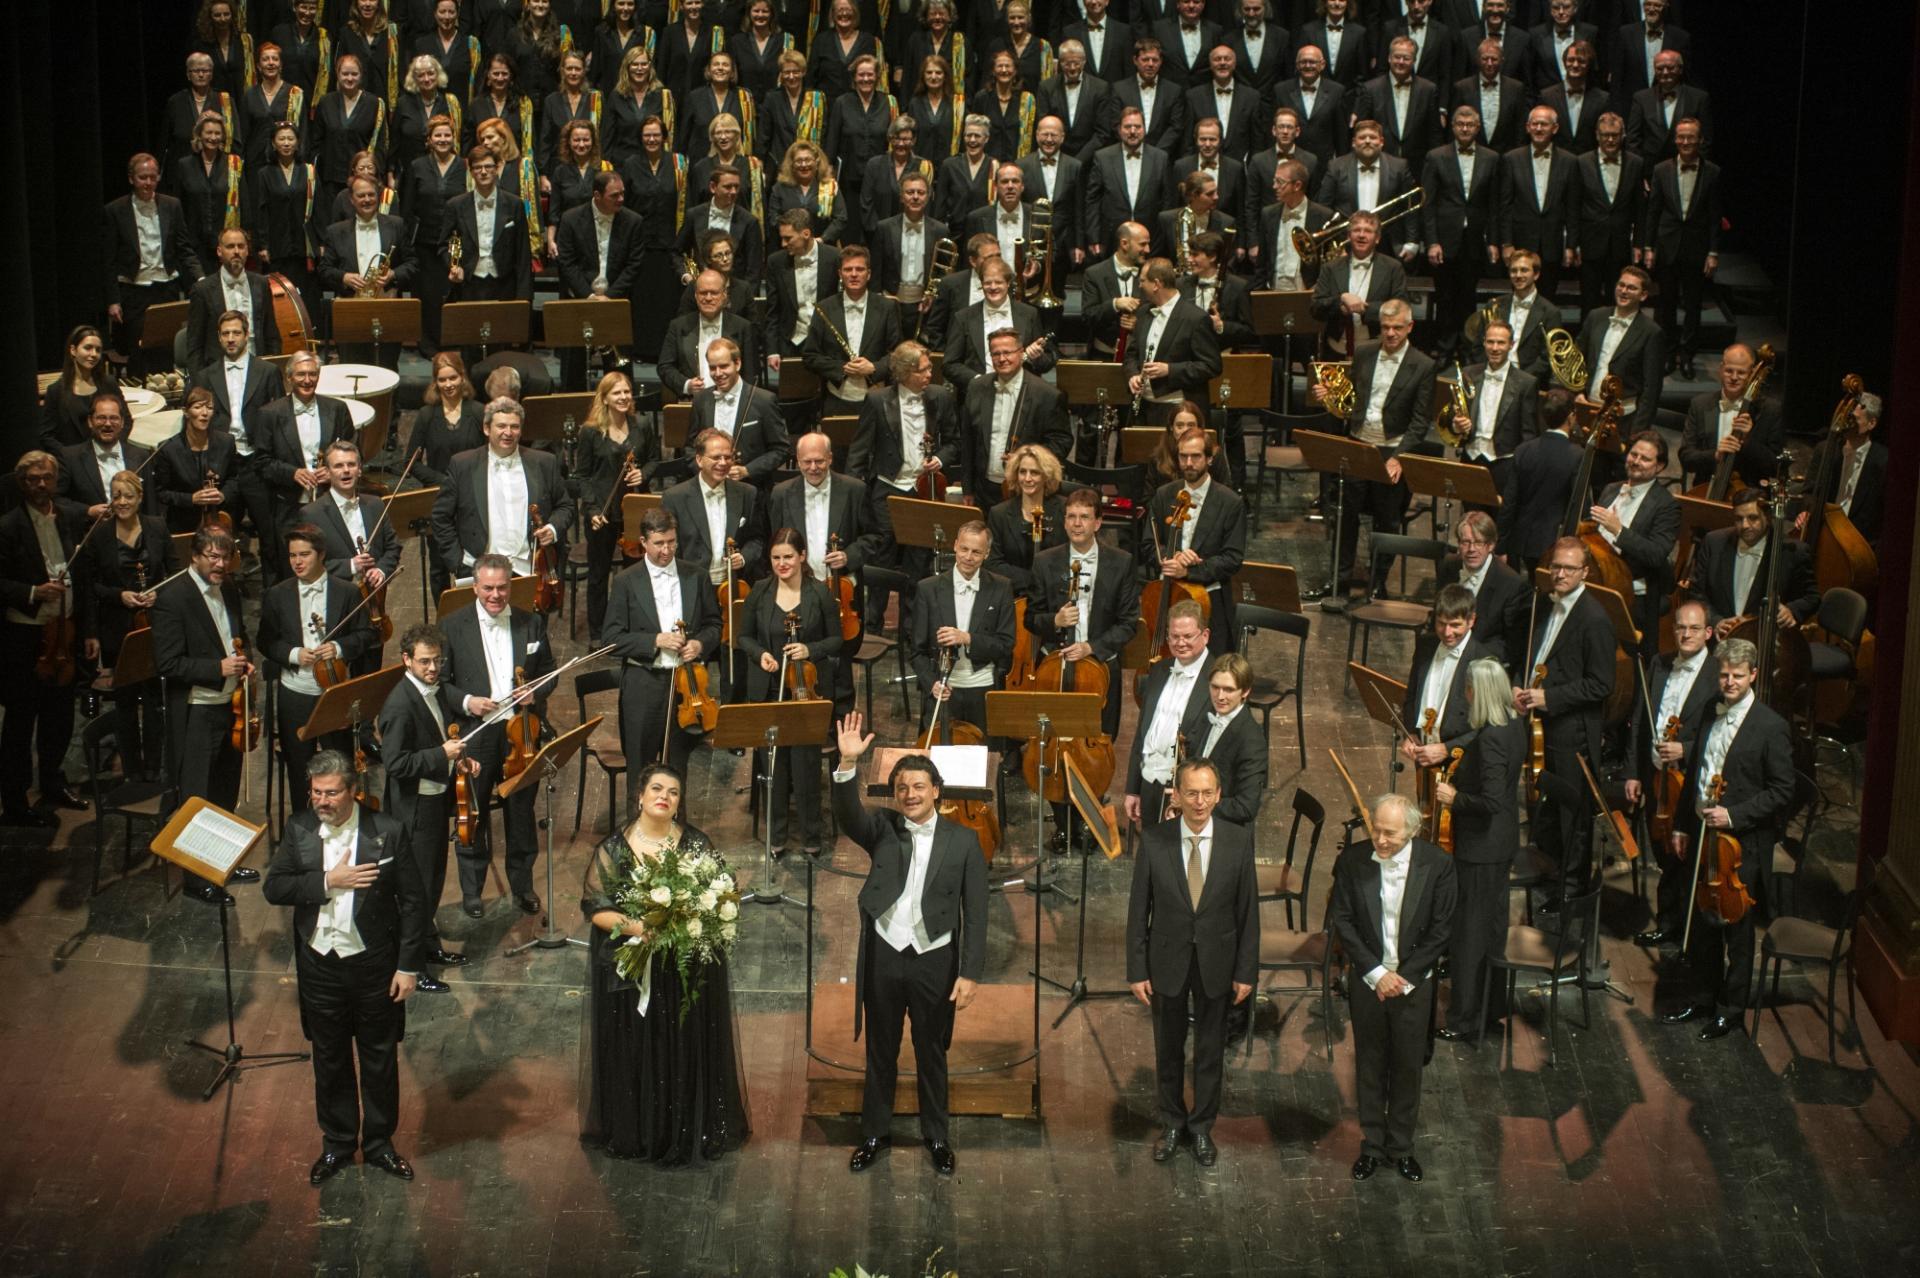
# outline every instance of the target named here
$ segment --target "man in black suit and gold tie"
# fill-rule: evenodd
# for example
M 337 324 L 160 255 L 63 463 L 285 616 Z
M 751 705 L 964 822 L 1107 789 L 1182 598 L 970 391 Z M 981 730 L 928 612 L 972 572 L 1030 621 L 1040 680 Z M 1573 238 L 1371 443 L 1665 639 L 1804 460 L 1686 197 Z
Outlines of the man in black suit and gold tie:
M 948 1138 L 946 1053 L 951 1043 L 954 1015 L 970 1006 L 984 969 L 988 896 L 985 859 L 973 831 L 938 817 L 941 777 L 929 759 L 915 754 L 897 761 L 888 779 L 900 812 L 875 811 L 861 803 L 856 763 L 874 740 L 855 711 L 838 724 L 840 764 L 833 774 L 833 806 L 839 828 L 870 856 L 870 869 L 859 893 L 861 932 L 856 962 L 855 1035 L 866 1032 L 866 1076 L 859 1143 L 849 1162 L 854 1173 L 868 1169 L 891 1140 L 890 1132 L 903 1019 L 911 1018 L 921 1133 L 937 1173 L 952 1176 L 956 1162 Z
M 422 957 L 426 906 L 414 858 L 407 854 L 404 831 L 392 817 L 360 807 L 355 798 L 355 775 L 350 759 L 330 749 L 315 756 L 307 770 L 311 810 L 291 816 L 272 859 L 262 893 L 271 904 L 294 906 L 294 943 L 303 1028 L 311 1044 L 323 1150 L 310 1169 L 309 1183 L 317 1187 L 349 1165 L 357 1148 L 370 1166 L 410 1182 L 414 1170 L 391 1142 L 399 1117 L 397 1046 L 405 1034 L 404 1002 L 414 991 Z
M 1435 993 L 1435 965 L 1448 948 L 1457 900 L 1456 872 L 1451 858 L 1421 835 L 1421 812 L 1412 797 L 1387 793 L 1371 802 L 1370 838 L 1353 843 L 1336 862 L 1329 923 L 1348 960 L 1347 989 L 1355 1041 L 1356 1098 L 1364 1145 L 1351 1170 L 1354 1180 L 1369 1179 L 1383 1162 L 1393 1162 L 1402 1178 L 1418 1183 L 1424 1174 L 1413 1150 Z
M 1210 1133 L 1219 1109 L 1228 1008 L 1248 1000 L 1258 975 L 1259 925 L 1252 837 L 1250 831 L 1214 816 L 1221 789 L 1215 764 L 1196 757 L 1179 767 L 1180 818 L 1148 829 L 1141 837 L 1130 894 L 1127 933 L 1127 976 L 1132 992 L 1153 1013 L 1158 1105 L 1163 1131 L 1151 1150 L 1154 1161 L 1163 1163 L 1172 1158 L 1184 1136 L 1191 1136 L 1196 1162 L 1213 1167 L 1218 1155 Z M 1186 1105 L 1184 1071 L 1190 1016 L 1195 1035 L 1193 1105 Z

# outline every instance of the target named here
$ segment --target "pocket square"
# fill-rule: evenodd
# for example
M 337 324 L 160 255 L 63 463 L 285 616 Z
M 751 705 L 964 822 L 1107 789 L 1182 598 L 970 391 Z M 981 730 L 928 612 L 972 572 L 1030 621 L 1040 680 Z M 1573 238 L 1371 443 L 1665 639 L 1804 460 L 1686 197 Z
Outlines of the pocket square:
M 526 654 L 530 656 L 536 654 L 539 650 L 541 646 L 541 641 L 537 640 L 531 640 L 526 646 Z

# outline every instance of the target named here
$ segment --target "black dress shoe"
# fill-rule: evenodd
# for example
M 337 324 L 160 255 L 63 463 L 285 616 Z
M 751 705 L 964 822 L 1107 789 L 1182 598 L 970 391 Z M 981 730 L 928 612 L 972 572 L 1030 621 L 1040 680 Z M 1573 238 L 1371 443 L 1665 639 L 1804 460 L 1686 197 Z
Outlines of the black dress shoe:
M 924 1142 L 929 1153 L 932 1164 L 936 1173 L 945 1176 L 953 1176 L 955 1168 L 955 1157 L 951 1146 L 947 1142 L 927 1139 Z
M 1468 1040 L 1470 1036 L 1469 1032 L 1451 1027 L 1445 1027 L 1436 1031 L 1435 1037 L 1446 1041 L 1455 1042 Z
M 824 842 L 818 838 L 806 843 L 803 849 L 804 854 L 810 858 L 816 858 L 824 854 L 825 848 Z
M 530 891 L 525 893 L 516 895 L 515 900 L 519 908 L 528 915 L 536 915 L 540 913 L 542 907 L 540 899 L 536 893 Z
M 42 808 L 59 808 L 76 811 L 89 810 L 90 804 L 63 787 L 41 793 L 41 803 Z
M 1351 1175 L 1354 1180 L 1359 1181 L 1368 1179 L 1374 1175 L 1380 1161 L 1371 1155 L 1363 1154 L 1354 1161 L 1351 1170 Z
M 465 954 L 449 951 L 443 948 L 436 948 L 428 954 L 428 961 L 440 966 L 463 966 L 468 964 L 470 960 Z
M 1181 1143 L 1182 1131 L 1176 1128 L 1170 1128 L 1163 1131 L 1152 1147 L 1151 1156 L 1156 1163 L 1164 1163 L 1173 1157 Z
M 351 1155 L 329 1152 L 323 1152 L 310 1168 L 309 1177 L 310 1185 L 317 1187 L 351 1164 Z
M 1396 1169 L 1401 1177 L 1411 1182 L 1418 1183 L 1423 1180 L 1423 1170 L 1417 1159 L 1410 1155 L 1406 1155 L 1396 1161 Z
M 1646 947 L 1654 947 L 1659 945 L 1669 938 L 1669 933 L 1659 927 L 1635 934 L 1634 943 L 1639 946 Z
M 463 912 L 471 919 L 480 919 L 484 913 L 484 906 L 479 898 L 463 898 L 462 907 Z
M 367 1165 L 376 1168 L 405 1181 L 414 1180 L 414 1172 L 410 1164 L 395 1151 L 390 1150 L 367 1158 Z
M 1665 1013 L 1660 1018 L 1663 1023 L 1670 1024 L 1680 1024 L 1708 1016 L 1709 1009 L 1698 1006 L 1688 1006 L 1683 1008 Z
M 1716 1014 L 1701 1027 L 1698 1036 L 1701 1041 L 1715 1040 L 1724 1037 L 1740 1027 L 1741 1021 L 1739 1017 L 1731 1017 L 1725 1014 Z
M 416 991 L 423 993 L 448 993 L 451 989 L 449 984 L 433 976 L 422 973 L 416 977 Z
M 229 882 L 238 883 L 256 883 L 261 881 L 261 874 L 259 870 L 248 867 L 240 867 L 233 870 L 229 876 Z
M 1217 1148 L 1208 1134 L 1196 1133 L 1192 1136 L 1195 1160 L 1202 1167 L 1213 1167 L 1217 1161 Z
M 850 1170 L 857 1173 L 866 1170 L 877 1158 L 881 1150 L 890 1146 L 890 1138 L 868 1138 L 857 1145 L 852 1152 L 849 1163 Z
M 200 901 L 221 906 L 232 906 L 235 902 L 233 896 L 220 886 L 210 884 L 203 885 L 186 889 L 184 894 Z

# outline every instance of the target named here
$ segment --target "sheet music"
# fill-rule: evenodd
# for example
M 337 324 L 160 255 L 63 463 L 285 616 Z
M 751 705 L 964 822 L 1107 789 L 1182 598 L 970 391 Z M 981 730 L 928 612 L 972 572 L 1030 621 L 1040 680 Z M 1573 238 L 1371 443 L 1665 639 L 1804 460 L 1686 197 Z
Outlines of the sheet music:
M 989 749 L 983 745 L 948 745 L 931 747 L 928 752 L 946 787 L 984 789 L 988 787 Z
M 224 878 L 237 865 L 253 842 L 256 833 L 253 828 L 212 808 L 202 808 L 180 832 L 175 842 L 176 849 L 191 855 L 206 865 L 219 870 Z

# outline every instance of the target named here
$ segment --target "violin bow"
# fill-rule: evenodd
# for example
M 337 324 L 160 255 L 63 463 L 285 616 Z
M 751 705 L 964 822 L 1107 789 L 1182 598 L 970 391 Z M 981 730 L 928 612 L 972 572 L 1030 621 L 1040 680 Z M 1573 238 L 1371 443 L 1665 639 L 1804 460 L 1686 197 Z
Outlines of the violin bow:
M 1371 813 L 1350 773 L 1337 750 L 1330 748 L 1328 752 L 1349 794 L 1357 815 L 1363 826 L 1370 842 L 1377 844 L 1377 838 L 1371 817 Z
M 522 701 L 529 695 L 577 666 L 600 659 L 614 651 L 616 645 L 608 644 L 597 650 L 577 657 L 551 671 L 510 690 L 503 699 L 499 708 L 463 737 L 469 741 L 486 727 L 510 717 L 520 710 Z
M 73 552 L 76 556 L 95 532 L 113 515 L 111 507 L 111 483 L 108 484 L 108 493 L 107 510 L 97 517 L 75 544 Z M 153 449 L 137 467 L 132 468 L 132 472 L 137 479 L 140 473 L 158 454 L 158 449 Z
M 321 643 L 331 641 L 334 637 L 352 618 L 372 601 L 375 592 L 369 592 L 361 597 L 360 601 L 347 611 L 341 618 L 322 638 Z M 395 567 L 394 571 L 384 580 L 383 585 L 395 579 L 405 571 L 406 566 L 404 562 Z
M 424 451 L 417 447 L 409 458 L 399 477 L 395 481 L 393 489 L 382 501 L 382 512 L 372 528 L 367 531 L 364 540 L 370 546 L 388 517 L 393 500 L 399 493 L 411 470 Z

